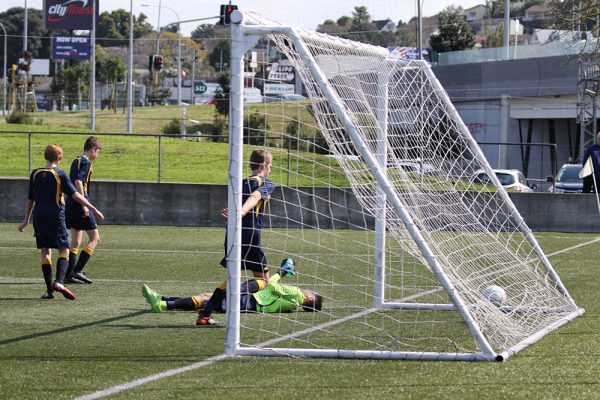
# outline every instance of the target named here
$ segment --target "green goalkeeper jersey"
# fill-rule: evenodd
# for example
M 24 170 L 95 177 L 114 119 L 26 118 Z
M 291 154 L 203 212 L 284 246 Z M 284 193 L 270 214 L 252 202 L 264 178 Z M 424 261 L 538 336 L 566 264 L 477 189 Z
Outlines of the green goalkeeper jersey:
M 252 295 L 255 299 L 257 303 L 256 308 L 257 312 L 271 313 L 286 312 L 292 312 L 302 305 L 305 299 L 303 293 L 299 288 L 278 283 L 281 278 L 280 274 L 275 274 L 270 279 L 267 287 Z

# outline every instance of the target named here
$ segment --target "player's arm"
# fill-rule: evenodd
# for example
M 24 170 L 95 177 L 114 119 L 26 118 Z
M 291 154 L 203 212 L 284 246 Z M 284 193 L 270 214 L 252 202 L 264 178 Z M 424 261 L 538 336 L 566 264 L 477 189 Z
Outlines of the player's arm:
M 245 202 L 242 207 L 242 217 L 244 216 L 254 208 L 255 208 L 258 203 L 261 199 L 262 197 L 261 193 L 257 190 L 253 192 L 252 192 Z
M 26 204 L 25 209 L 24 218 L 20 225 L 18 227 L 18 231 L 23 232 L 25 228 L 28 224 L 29 223 L 34 204 L 34 200 L 28 198 Z
M 79 203 L 84 206 L 85 206 L 94 213 L 99 222 L 103 222 L 104 218 L 103 214 L 95 207 L 82 195 L 78 192 L 75 192 L 72 194 L 72 198 Z
M 74 183 L 75 188 L 79 194 L 80 193 L 83 197 L 84 195 L 84 190 L 83 183 L 80 179 L 76 179 Z M 84 205 L 82 205 L 83 211 L 83 215 L 86 216 L 88 215 L 89 211 L 88 207 Z

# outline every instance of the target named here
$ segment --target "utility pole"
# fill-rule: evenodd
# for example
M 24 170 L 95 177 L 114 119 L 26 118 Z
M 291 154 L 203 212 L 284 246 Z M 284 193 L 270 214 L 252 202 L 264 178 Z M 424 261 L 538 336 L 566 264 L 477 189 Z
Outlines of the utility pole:
M 192 83 L 191 100 L 190 104 L 195 106 L 195 67 L 197 58 L 197 50 L 194 50 L 194 52 L 192 60 Z

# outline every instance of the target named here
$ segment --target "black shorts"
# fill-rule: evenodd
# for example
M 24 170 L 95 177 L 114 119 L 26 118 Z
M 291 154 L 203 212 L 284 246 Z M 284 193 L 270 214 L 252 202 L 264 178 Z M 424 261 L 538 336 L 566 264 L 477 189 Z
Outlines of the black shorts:
M 267 273 L 269 270 L 266 257 L 262 248 L 258 245 L 242 245 L 242 259 L 241 266 L 242 270 L 249 270 L 255 272 L 263 273 Z M 223 267 L 227 268 L 227 249 L 225 249 L 226 255 L 221 261 L 220 263 Z
M 63 248 L 67 248 L 70 246 L 69 239 L 68 235 L 63 235 L 59 236 L 36 236 L 36 243 L 38 249 L 45 248 L 56 248 L 54 249 Z
M 69 229 L 73 229 L 81 231 L 85 230 L 85 231 L 97 229 L 97 226 L 94 214 L 89 210 L 88 216 L 68 214 L 66 217 L 66 227 Z

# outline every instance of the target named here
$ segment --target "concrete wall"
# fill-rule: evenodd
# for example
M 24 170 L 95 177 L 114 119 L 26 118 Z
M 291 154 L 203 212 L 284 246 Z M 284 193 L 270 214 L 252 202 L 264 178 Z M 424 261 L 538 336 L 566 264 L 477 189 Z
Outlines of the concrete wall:
M 212 226 L 224 226 L 219 214 L 221 208 L 227 205 L 227 185 L 160 184 L 137 182 L 92 182 L 91 191 L 93 201 L 106 215 L 105 224 L 145 225 Z M 271 214 L 276 215 L 286 215 L 285 219 L 281 217 L 270 217 L 269 224 L 281 227 L 315 226 L 341 229 L 373 223 L 372 218 L 363 214 L 360 206 L 350 191 L 337 190 L 313 189 L 298 190 L 277 188 L 271 203 Z M 511 198 L 531 229 L 535 231 L 600 232 L 600 218 L 595 196 L 590 194 L 566 194 L 534 193 L 524 194 L 512 193 Z M 0 193 L 0 222 L 18 223 L 23 217 L 28 185 L 28 179 L 0 179 L 3 189 Z M 335 215 L 334 221 L 321 217 L 321 211 Z M 290 206 L 284 208 L 284 201 Z

